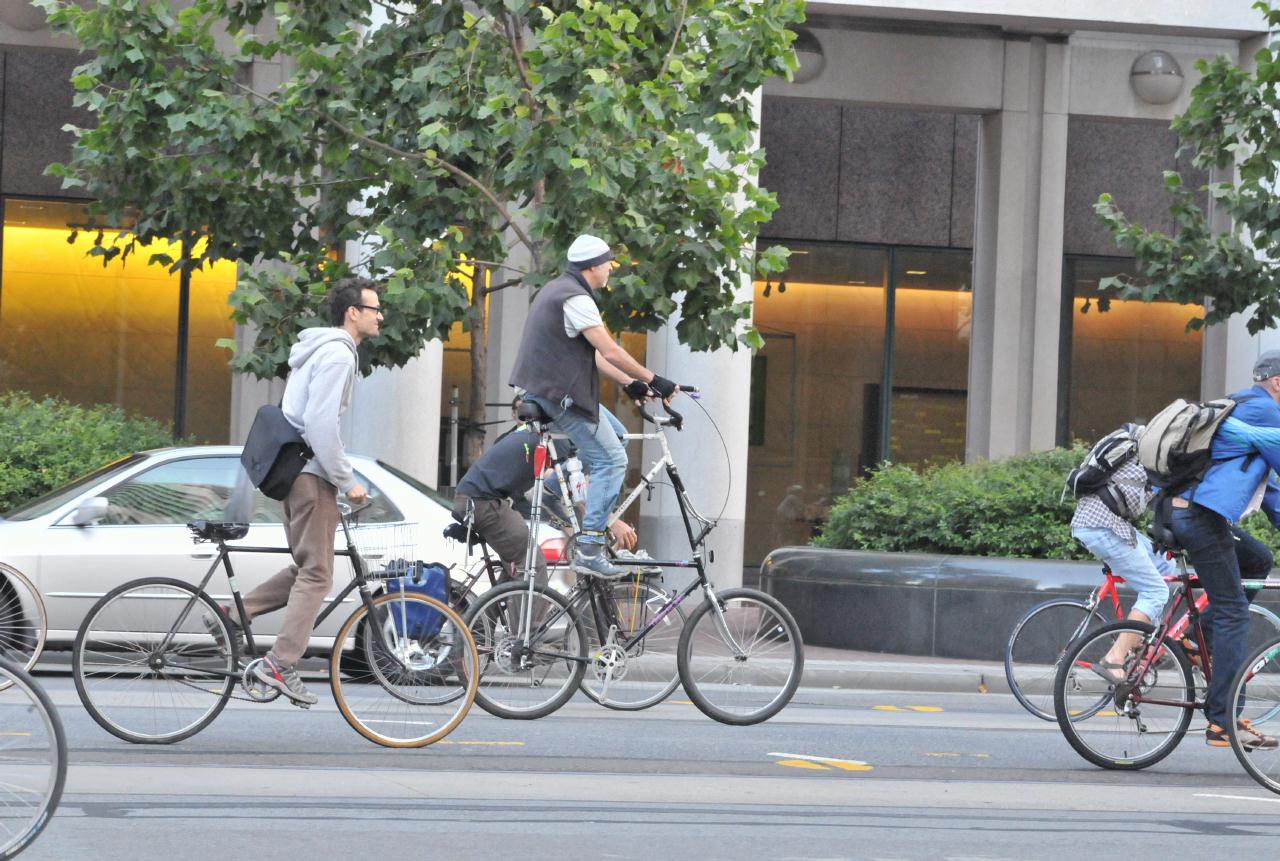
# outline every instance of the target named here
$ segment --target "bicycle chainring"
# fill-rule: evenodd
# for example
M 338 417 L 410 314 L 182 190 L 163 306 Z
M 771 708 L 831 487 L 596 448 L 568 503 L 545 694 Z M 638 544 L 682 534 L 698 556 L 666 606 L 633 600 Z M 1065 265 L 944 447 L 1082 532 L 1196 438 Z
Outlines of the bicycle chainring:
M 264 703 L 272 702 L 281 695 L 281 691 L 273 687 L 264 684 L 254 675 L 254 671 L 258 665 L 262 663 L 262 658 L 257 658 L 246 665 L 242 673 L 241 683 L 244 690 L 250 700 L 255 702 Z
M 621 646 L 614 644 L 600 646 L 592 657 L 591 667 L 597 679 L 603 682 L 607 679 L 611 682 L 619 681 L 626 677 L 628 657 L 626 651 Z

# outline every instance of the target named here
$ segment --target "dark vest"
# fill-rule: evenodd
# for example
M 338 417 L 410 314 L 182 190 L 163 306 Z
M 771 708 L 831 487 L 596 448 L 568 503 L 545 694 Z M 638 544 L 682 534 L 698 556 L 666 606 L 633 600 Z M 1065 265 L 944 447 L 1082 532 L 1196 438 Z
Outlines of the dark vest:
M 565 334 L 563 308 L 566 300 L 577 295 L 592 295 L 589 286 L 574 273 L 565 273 L 550 281 L 539 291 L 531 305 L 509 384 L 557 404 L 563 401 L 566 395 L 572 399 L 572 409 L 594 421 L 598 421 L 599 393 L 599 377 L 595 362 L 595 348 L 581 335 L 570 338 Z

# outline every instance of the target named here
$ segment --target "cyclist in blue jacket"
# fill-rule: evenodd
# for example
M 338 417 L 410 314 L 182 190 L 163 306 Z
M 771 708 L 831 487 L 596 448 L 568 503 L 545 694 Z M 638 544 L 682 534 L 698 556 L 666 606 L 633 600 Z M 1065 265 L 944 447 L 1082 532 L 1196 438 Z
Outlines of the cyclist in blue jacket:
M 1206 743 L 1217 748 L 1230 745 L 1226 728 L 1236 710 L 1228 700 L 1232 681 L 1246 657 L 1249 602 L 1252 596 L 1244 591 L 1241 580 L 1267 577 L 1274 563 L 1270 549 L 1237 525 L 1243 518 L 1260 509 L 1266 512 L 1273 525 L 1280 527 L 1280 488 L 1271 478 L 1273 470 L 1280 470 L 1280 349 L 1263 352 L 1253 368 L 1253 387 L 1231 395 L 1240 402 L 1215 433 L 1211 446 L 1212 464 L 1200 481 L 1180 490 L 1171 502 L 1171 529 L 1188 555 L 1210 600 L 1204 617 L 1212 651 L 1212 678 L 1206 698 Z M 1247 749 L 1276 748 L 1280 742 L 1255 730 L 1245 718 L 1237 721 L 1243 743 Z

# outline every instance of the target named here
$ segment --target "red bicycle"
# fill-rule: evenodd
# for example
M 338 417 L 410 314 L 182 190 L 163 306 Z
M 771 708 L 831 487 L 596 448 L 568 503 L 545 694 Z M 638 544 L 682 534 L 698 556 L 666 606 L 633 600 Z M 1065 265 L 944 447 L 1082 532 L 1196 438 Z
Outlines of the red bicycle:
M 1068 647 L 1081 636 L 1100 629 L 1110 621 L 1123 621 L 1125 617 L 1117 587 L 1125 583 L 1124 578 L 1102 565 L 1103 581 L 1086 599 L 1061 597 L 1048 600 L 1029 609 L 1013 626 L 1004 653 L 1005 674 L 1011 691 L 1018 702 L 1031 714 L 1043 720 L 1054 721 L 1054 682 Z M 1265 608 L 1250 604 L 1250 648 L 1280 638 L 1280 617 Z M 1190 623 L 1185 612 L 1170 631 L 1171 636 L 1181 638 Z M 1207 596 L 1202 593 L 1194 600 L 1197 613 L 1207 608 Z M 1179 575 L 1165 576 L 1166 582 L 1178 582 Z

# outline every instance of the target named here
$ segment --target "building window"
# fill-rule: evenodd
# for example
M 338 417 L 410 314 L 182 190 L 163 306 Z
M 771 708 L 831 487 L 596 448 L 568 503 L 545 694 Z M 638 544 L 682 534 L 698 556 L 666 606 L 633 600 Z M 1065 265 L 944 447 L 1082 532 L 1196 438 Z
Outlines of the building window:
M 1070 256 L 1065 259 L 1059 393 L 1058 439 L 1061 445 L 1077 439 L 1091 442 L 1127 421 L 1145 420 L 1175 398 L 1199 399 L 1201 383 L 1201 332 L 1185 330 L 1190 318 L 1203 315 L 1203 306 L 1162 302 L 1122 301 L 1099 293 L 1100 278 L 1133 272 L 1133 259 Z
M 857 475 L 886 460 L 919 465 L 963 458 L 969 348 L 971 252 L 965 251 L 786 241 L 793 253 L 786 276 L 755 284 L 754 320 L 766 343 L 753 361 L 749 440 L 748 495 L 745 560 L 758 563 L 774 547 L 807 543 L 825 520 L 833 499 L 844 493 Z
M 236 265 L 223 261 L 191 275 L 186 380 L 176 380 L 180 277 L 146 261 L 153 248 L 103 267 L 101 258 L 86 256 L 94 235 L 83 232 L 70 244 L 68 224 L 86 220 L 84 204 L 56 201 L 9 198 L 3 201 L 3 230 L 0 234 L 0 386 L 41 396 L 58 396 L 84 405 L 109 404 L 177 426 L 204 442 L 225 443 L 229 434 L 231 377 L 227 351 L 215 346 L 216 340 L 233 336 L 227 299 L 235 285 Z M 185 415 L 175 416 L 176 387 L 185 387 Z

